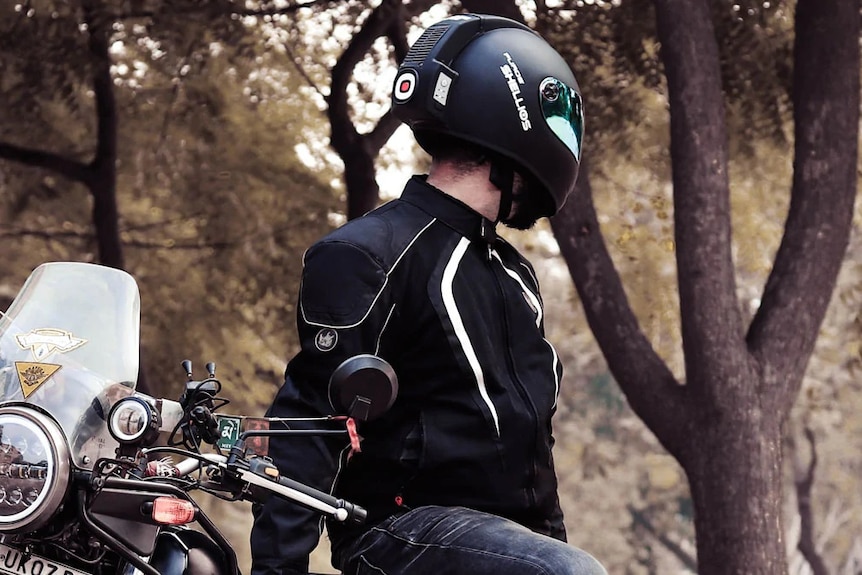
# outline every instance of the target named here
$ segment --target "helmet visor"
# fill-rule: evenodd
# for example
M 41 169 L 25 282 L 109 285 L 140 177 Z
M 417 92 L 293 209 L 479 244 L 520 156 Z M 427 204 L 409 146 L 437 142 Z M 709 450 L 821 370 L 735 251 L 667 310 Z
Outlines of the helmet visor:
M 581 97 L 577 90 L 571 88 L 561 81 L 552 77 L 546 77 L 539 86 L 540 104 L 542 114 L 546 123 L 551 130 L 570 150 L 578 162 L 580 162 L 584 120 L 583 105 Z

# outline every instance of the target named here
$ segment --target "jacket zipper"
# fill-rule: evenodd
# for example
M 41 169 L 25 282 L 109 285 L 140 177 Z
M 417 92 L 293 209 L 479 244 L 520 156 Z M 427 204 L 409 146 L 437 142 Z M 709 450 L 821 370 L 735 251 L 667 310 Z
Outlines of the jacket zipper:
M 500 295 L 504 303 L 503 309 L 504 329 L 507 345 L 507 367 L 512 381 L 523 403 L 529 410 L 532 420 L 532 438 L 531 445 L 535 445 L 538 439 L 538 430 L 539 420 L 536 407 L 515 369 L 511 346 L 508 345 L 511 337 L 511 325 L 507 294 L 502 279 L 516 281 L 510 277 L 500 255 L 489 247 L 489 256 L 493 260 L 494 256 L 498 260 L 499 270 L 492 269 Z M 535 483 L 537 472 L 536 453 L 532 455 L 530 463 L 527 491 L 530 505 L 532 506 L 536 504 Z M 504 274 L 505 278 L 501 278 L 500 273 Z M 494 267 L 493 261 L 489 264 Z M 519 285 L 519 290 L 523 287 Z

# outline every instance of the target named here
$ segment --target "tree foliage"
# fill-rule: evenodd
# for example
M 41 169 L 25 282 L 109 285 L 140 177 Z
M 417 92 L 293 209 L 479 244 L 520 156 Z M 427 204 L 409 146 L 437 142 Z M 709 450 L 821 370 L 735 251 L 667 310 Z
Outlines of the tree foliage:
M 264 49 L 273 32 L 256 19 L 244 22 L 232 3 L 25 3 L 2 19 L 11 34 L 42 41 L 3 44 L 3 82 L 10 87 L 10 102 L 0 113 L 0 158 L 4 158 L 2 195 L 4 244 L 19 247 L 4 260 L 6 286 L 19 282 L 41 261 L 60 259 L 122 264 L 140 281 L 144 304 L 143 332 L 143 370 L 155 393 L 170 393 L 171 382 L 182 376 L 177 363 L 187 355 L 201 363 L 235 353 L 232 369 L 245 399 L 238 407 L 259 410 L 276 385 L 293 336 L 291 303 L 297 287 L 302 251 L 312 239 L 331 227 L 327 214 L 338 199 L 327 184 L 335 175 L 324 168 L 313 175 L 293 151 L 309 127 L 302 117 L 321 117 L 313 104 L 290 93 L 303 87 L 302 79 L 292 74 L 284 52 Z M 110 26 L 111 85 L 94 85 L 93 55 L 87 48 L 91 31 L 84 17 L 89 8 Z M 99 195 L 114 191 L 119 211 L 108 224 L 116 227 L 116 249 L 123 259 L 107 261 L 96 233 L 107 217 L 92 212 Z M 116 108 L 109 118 L 117 128 L 112 152 L 100 155 L 105 143 L 98 126 L 105 121 L 97 93 L 108 90 Z M 95 184 L 62 168 L 68 164 L 87 171 L 105 162 L 117 170 L 113 181 Z M 276 83 L 263 72 L 269 68 L 281 71 Z M 270 383 L 261 389 L 261 375 Z

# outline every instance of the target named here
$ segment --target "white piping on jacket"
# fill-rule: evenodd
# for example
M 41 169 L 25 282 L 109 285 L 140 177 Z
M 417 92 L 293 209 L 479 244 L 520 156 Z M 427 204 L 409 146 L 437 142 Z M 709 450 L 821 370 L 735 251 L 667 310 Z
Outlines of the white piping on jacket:
M 345 457 L 345 453 L 351 449 L 351 445 L 349 444 L 339 452 L 338 459 L 338 466 L 329 490 L 330 495 L 334 496 L 336 486 L 343 469 L 343 464 Z M 319 536 L 322 536 L 325 525 L 326 516 L 321 515 L 318 522 L 318 530 Z
M 395 310 L 396 304 L 393 304 L 390 309 L 389 313 L 386 318 L 379 334 L 378 335 L 374 353 L 379 354 L 380 345 L 383 334 Z
M 498 438 L 500 435 L 500 427 L 497 411 L 489 396 L 486 386 L 483 372 L 455 301 L 453 291 L 453 283 L 457 269 L 464 254 L 471 242 L 466 238 L 461 238 L 444 270 L 441 288 L 444 305 L 454 328 L 455 334 L 459 341 L 470 366 L 474 373 L 480 395 L 487 406 L 494 421 L 495 428 Z
M 507 274 L 518 282 L 524 294 L 529 300 L 537 315 L 535 323 L 537 327 L 540 327 L 543 317 L 543 310 L 540 302 L 538 296 L 529 289 L 528 288 L 523 280 L 515 271 L 508 268 L 503 262 L 496 250 L 492 250 L 492 256 L 496 259 Z
M 524 294 L 530 301 L 537 314 L 536 321 L 536 326 L 540 328 L 543 317 L 543 309 L 537 294 L 528 288 L 522 278 L 515 271 L 508 268 L 503 262 L 496 250 L 492 250 L 492 255 L 500 264 L 507 274 L 518 282 Z M 556 407 L 560 386 L 560 382 L 557 368 L 559 361 L 557 353 L 552 344 L 546 338 L 542 338 L 549 347 L 553 355 L 552 371 L 554 375 L 555 389 L 555 400 L 553 406 Z M 529 268 L 524 266 L 529 273 Z
M 437 221 L 434 217 L 429 223 L 418 232 L 401 253 L 391 267 L 386 273 L 386 278 L 380 289 L 375 296 L 371 304 L 363 317 L 355 323 L 348 325 L 331 325 L 322 323 L 312 322 L 307 319 L 302 303 L 302 299 L 300 296 L 300 311 L 303 320 L 306 324 L 325 328 L 340 329 L 346 329 L 355 327 L 361 324 L 367 318 L 380 296 L 384 291 L 390 276 L 406 253 L 424 232 Z M 303 266 L 304 264 L 305 255 L 303 258 Z

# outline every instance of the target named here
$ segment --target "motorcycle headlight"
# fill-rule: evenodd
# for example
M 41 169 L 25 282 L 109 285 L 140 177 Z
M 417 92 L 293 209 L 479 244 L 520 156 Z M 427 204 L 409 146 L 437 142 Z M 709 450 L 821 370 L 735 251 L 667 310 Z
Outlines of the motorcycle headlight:
M 153 406 L 141 398 L 132 396 L 119 400 L 110 411 L 108 422 L 108 428 L 113 438 L 122 444 L 129 444 L 148 445 L 154 442 L 158 437 L 160 425 L 160 419 Z
M 14 533 L 34 530 L 46 523 L 58 509 L 65 495 L 69 482 L 71 466 L 68 444 L 60 427 L 52 418 L 36 410 L 18 405 L 0 407 L 0 532 Z

